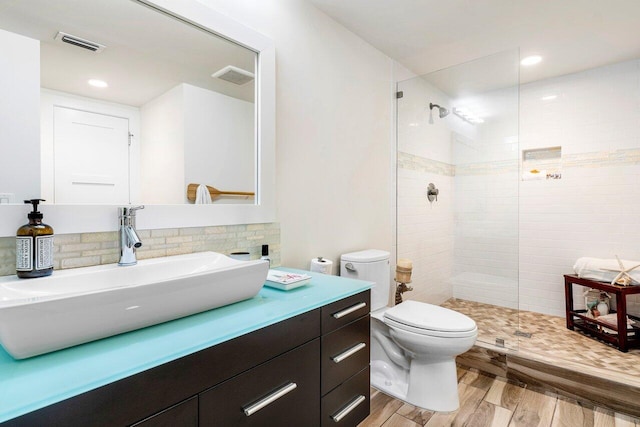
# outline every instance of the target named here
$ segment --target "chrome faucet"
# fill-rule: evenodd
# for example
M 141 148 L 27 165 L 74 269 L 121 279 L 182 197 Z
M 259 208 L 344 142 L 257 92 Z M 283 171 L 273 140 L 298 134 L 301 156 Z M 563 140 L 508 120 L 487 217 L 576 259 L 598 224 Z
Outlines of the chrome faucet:
M 142 242 L 137 233 L 135 228 L 136 216 L 136 211 L 140 209 L 144 209 L 144 206 L 137 206 L 135 207 L 119 207 L 118 209 L 120 226 L 120 258 L 118 265 L 122 266 L 135 265 L 137 262 L 135 249 L 142 246 Z

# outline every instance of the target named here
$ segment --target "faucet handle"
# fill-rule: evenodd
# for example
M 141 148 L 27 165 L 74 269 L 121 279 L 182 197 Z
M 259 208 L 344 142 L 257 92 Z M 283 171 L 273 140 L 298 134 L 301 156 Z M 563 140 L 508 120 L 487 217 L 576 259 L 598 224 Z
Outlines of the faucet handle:
M 135 215 L 135 211 L 139 210 L 144 209 L 144 205 L 139 205 L 141 206 L 128 206 L 120 207 L 118 208 L 119 214 L 119 216 L 128 216 Z

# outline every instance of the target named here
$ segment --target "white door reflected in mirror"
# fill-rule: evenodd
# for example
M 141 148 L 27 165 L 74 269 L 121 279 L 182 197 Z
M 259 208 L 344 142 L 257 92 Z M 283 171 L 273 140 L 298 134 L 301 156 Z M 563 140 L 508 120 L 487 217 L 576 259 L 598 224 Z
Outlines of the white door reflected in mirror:
M 54 195 L 56 203 L 94 203 L 129 204 L 129 123 L 128 119 L 59 107 L 54 107 L 54 137 L 55 155 L 54 159 L 55 181 Z

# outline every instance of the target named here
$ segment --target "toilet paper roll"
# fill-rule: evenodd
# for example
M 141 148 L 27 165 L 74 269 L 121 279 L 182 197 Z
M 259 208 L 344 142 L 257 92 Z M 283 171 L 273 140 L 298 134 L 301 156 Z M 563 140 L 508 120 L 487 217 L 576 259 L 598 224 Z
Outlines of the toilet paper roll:
M 310 262 L 310 271 L 315 272 L 326 274 L 332 274 L 333 265 L 333 261 L 326 259 L 322 257 L 313 258 Z

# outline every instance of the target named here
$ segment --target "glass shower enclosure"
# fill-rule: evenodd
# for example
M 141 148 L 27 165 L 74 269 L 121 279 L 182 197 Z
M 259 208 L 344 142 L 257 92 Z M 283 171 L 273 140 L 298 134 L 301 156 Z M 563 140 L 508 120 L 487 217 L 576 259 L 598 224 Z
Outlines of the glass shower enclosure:
M 514 349 L 518 346 L 518 209 L 519 163 L 518 128 L 519 106 L 519 51 L 512 50 L 399 82 L 397 86 L 397 122 L 396 231 L 397 259 L 407 258 L 413 261 L 412 291 L 406 298 L 442 305 L 472 317 L 479 326 L 479 341 Z

